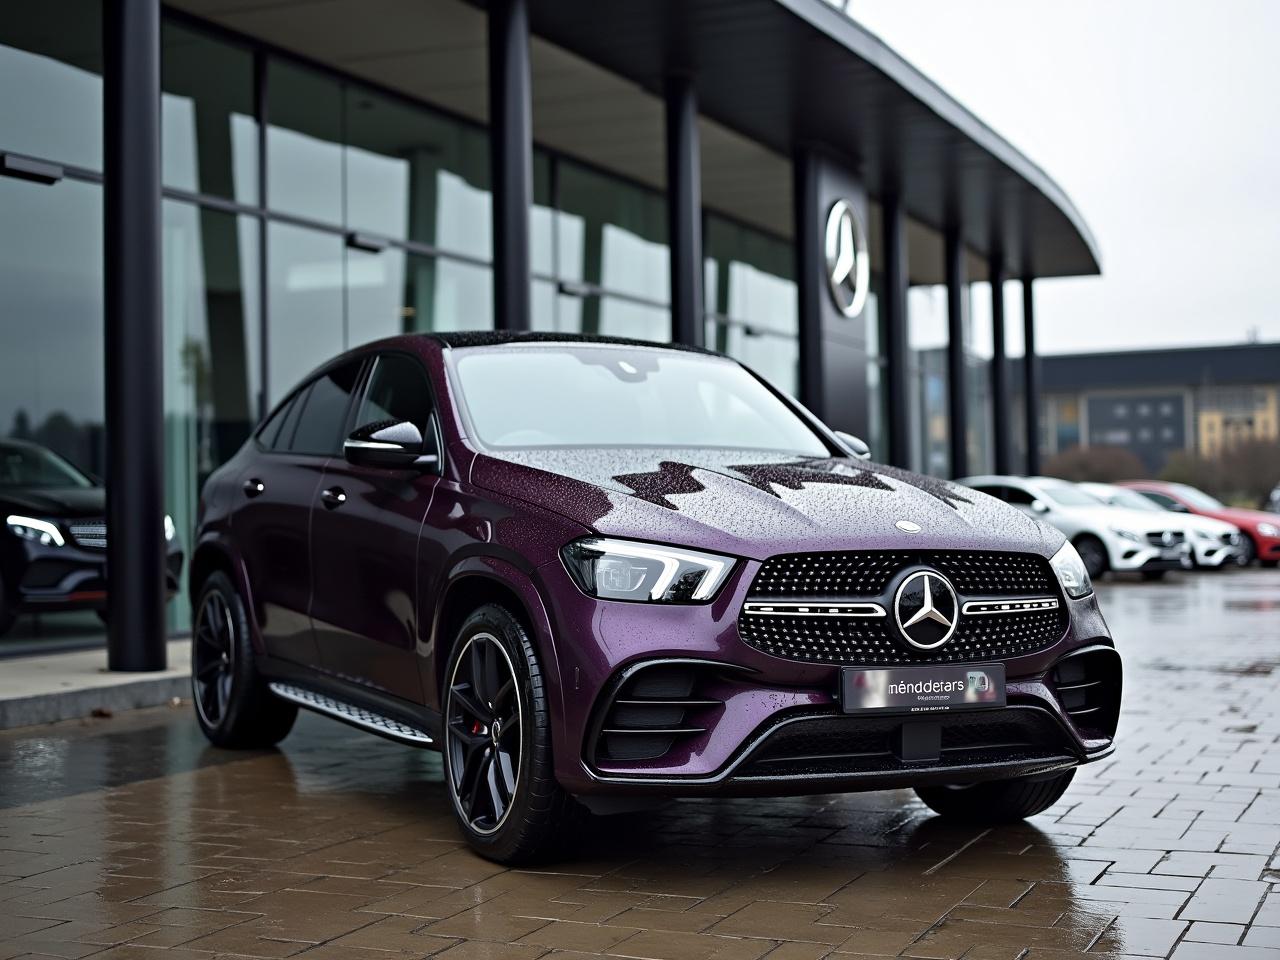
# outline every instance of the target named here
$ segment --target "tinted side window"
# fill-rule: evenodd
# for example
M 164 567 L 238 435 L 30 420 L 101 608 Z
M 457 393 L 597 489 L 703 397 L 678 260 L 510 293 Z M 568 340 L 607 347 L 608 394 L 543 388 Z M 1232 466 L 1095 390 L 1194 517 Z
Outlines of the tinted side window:
M 1148 498 L 1161 507 L 1167 509 L 1173 508 L 1178 506 L 1178 501 L 1166 495 L 1147 491 L 1139 491 L 1143 496 Z
M 1030 493 L 1017 487 L 1006 487 L 1007 496 L 1005 498 L 1008 503 L 1016 505 L 1029 505 L 1033 503 L 1036 498 Z
M 432 412 L 430 388 L 426 373 L 418 363 L 409 356 L 395 354 L 386 354 L 378 356 L 357 420 L 358 427 L 382 420 L 406 421 L 415 424 L 425 437 L 428 433 L 428 423 Z
M 1005 487 L 997 485 L 981 484 L 974 484 L 971 488 L 987 495 L 1003 501 L 1007 499 Z
M 271 450 L 277 448 L 283 423 L 287 420 L 296 400 L 296 396 L 285 402 L 272 414 L 258 431 L 258 441 Z
M 328 456 L 340 454 L 342 437 L 352 393 L 356 384 L 362 361 L 353 361 L 331 371 L 315 380 L 305 395 L 294 402 L 301 409 L 297 425 L 288 448 L 291 452 Z

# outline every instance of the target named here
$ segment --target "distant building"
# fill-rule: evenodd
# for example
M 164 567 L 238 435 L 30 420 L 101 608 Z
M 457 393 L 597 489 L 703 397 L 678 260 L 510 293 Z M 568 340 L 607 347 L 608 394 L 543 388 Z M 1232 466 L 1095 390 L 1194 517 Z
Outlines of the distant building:
M 1045 458 L 1078 445 L 1123 447 L 1135 453 L 1154 474 L 1162 470 L 1172 452 L 1183 450 L 1212 458 L 1238 444 L 1258 439 L 1280 443 L 1280 343 L 1046 356 L 1042 358 L 1041 450 Z

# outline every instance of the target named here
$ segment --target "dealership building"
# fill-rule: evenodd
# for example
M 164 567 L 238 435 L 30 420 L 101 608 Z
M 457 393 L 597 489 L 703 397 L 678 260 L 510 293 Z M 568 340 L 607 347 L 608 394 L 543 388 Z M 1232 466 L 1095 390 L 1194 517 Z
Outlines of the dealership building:
M 842 10 L 824 0 L 673 0 L 634 4 L 569 0 L 176 0 L 49 0 L 12 6 L 0 22 L 0 434 L 40 442 L 108 482 L 113 666 L 154 668 L 164 635 L 187 627 L 185 599 L 162 608 L 162 502 L 189 543 L 201 482 L 247 438 L 256 420 L 314 365 L 345 349 L 392 333 L 484 328 L 595 333 L 705 345 L 747 362 L 836 427 L 865 437 L 877 459 L 943 476 L 1036 468 L 1037 392 L 1033 280 L 1099 273 L 1099 251 L 1073 203 L 1041 169 Z

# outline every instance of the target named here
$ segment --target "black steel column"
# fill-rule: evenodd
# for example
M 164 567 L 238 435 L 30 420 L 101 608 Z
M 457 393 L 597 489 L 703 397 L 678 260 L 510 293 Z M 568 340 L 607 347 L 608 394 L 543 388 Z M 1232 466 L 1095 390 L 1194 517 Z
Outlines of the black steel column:
M 704 325 L 700 142 L 697 121 L 697 101 L 692 79 L 687 76 L 673 76 L 668 79 L 665 92 L 667 197 L 672 336 L 675 343 L 699 346 L 704 343 Z
M 493 281 L 495 325 L 498 329 L 527 330 L 531 325 L 531 282 L 529 213 L 532 201 L 531 75 L 527 0 L 493 0 L 488 5 L 488 67 L 492 184 Z
M 952 478 L 959 478 L 968 475 L 966 362 L 965 353 L 965 305 L 964 288 L 966 283 L 965 250 L 958 229 L 949 229 L 945 236 L 945 269 L 948 309 L 948 380 L 950 465 Z
M 881 299 L 881 327 L 885 353 L 885 378 L 888 456 L 889 464 L 905 468 L 910 466 L 910 427 L 908 377 L 909 344 L 907 323 L 908 257 L 906 239 L 905 215 L 899 196 L 885 196 L 882 201 L 883 237 L 883 287 Z
M 111 0 L 105 6 L 104 41 L 105 347 L 109 604 L 108 665 L 111 670 L 152 671 L 166 668 L 163 405 L 163 377 L 161 269 L 160 39 L 160 5 L 158 0 Z
M 795 235 L 799 333 L 800 401 L 819 418 L 825 417 L 823 394 L 821 345 L 822 337 L 820 304 L 818 299 L 824 282 L 821 243 L 822 226 L 819 220 L 818 197 L 818 166 L 816 157 L 807 149 L 799 149 L 793 156 L 793 216 Z
M 992 393 L 994 466 L 996 474 L 1007 474 L 1012 472 L 1010 413 L 1009 402 L 1010 395 L 1009 374 L 1006 347 L 1003 287 L 1005 276 L 1002 262 L 998 258 L 992 260 L 989 267 L 992 304 L 992 326 L 993 348 L 990 372 Z
M 1026 471 L 1028 475 L 1037 475 L 1040 470 L 1039 425 L 1039 361 L 1035 344 L 1033 278 L 1026 275 L 1022 281 L 1024 335 L 1024 362 L 1023 366 L 1026 445 Z

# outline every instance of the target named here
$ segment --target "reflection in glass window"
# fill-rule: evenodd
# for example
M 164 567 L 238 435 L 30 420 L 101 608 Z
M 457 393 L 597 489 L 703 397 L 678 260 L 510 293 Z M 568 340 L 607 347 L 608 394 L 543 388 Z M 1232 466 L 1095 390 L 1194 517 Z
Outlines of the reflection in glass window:
M 260 322 L 258 314 L 258 226 L 256 220 L 168 200 L 163 207 L 163 298 L 165 322 L 164 404 L 165 408 L 166 506 L 185 545 L 190 545 L 200 489 L 209 475 L 239 448 L 250 434 L 257 417 L 260 392 Z M 189 612 L 184 578 L 180 597 L 167 606 L 171 630 L 187 629 Z
M 254 59 L 249 51 L 165 21 L 162 34 L 162 141 L 164 184 L 169 187 L 233 199 L 245 204 L 255 204 L 258 198 L 257 145 L 257 123 L 254 117 Z
M 350 84 L 345 93 L 346 224 L 349 228 L 487 259 L 491 256 L 491 205 L 489 187 L 489 152 L 487 132 L 417 105 Z
M 0 26 L 0 150 L 20 153 L 95 170 L 102 170 L 102 4 L 97 0 L 42 0 L 38 3 L 6 3 Z
M 343 350 L 345 345 L 343 269 L 344 247 L 342 237 L 280 223 L 271 223 L 268 227 L 267 259 L 268 267 L 267 303 L 269 320 L 267 340 L 269 407 L 287 394 L 310 371 Z
M 346 255 L 347 346 L 354 346 L 381 338 L 405 333 L 456 330 L 491 329 L 493 325 L 491 272 L 489 268 L 449 259 L 410 254 L 398 249 L 388 249 L 377 253 L 348 249 Z
M 669 301 L 669 261 L 665 204 L 662 195 L 564 160 L 558 164 L 559 209 L 556 216 L 558 269 L 560 279 L 590 284 L 612 291 L 665 303 Z M 669 330 L 662 338 L 669 339 Z
M 292 63 L 273 59 L 268 64 L 267 199 L 273 210 L 333 223 L 342 223 L 343 176 L 341 139 L 342 119 L 342 87 L 338 80 Z
M 709 318 L 706 329 L 707 346 L 748 364 L 780 389 L 795 396 L 799 390 L 799 327 L 797 293 L 794 277 L 794 250 L 790 243 L 708 213 L 705 226 L 704 298 Z
M 531 270 L 534 274 L 555 275 L 554 251 L 553 247 L 554 215 L 551 182 L 552 159 L 546 153 L 535 148 L 533 155 L 533 203 L 530 213 L 530 244 Z
M 794 396 L 798 388 L 799 339 L 779 336 L 744 324 L 707 318 L 705 325 L 706 347 L 745 363 L 779 389 Z
M 669 309 L 622 298 L 595 294 L 561 293 L 556 297 L 554 326 L 550 328 L 558 332 L 578 333 L 613 336 L 667 342 L 671 340 L 671 322 Z
M 942 477 L 950 476 L 947 355 L 948 332 L 947 311 L 947 293 L 944 285 L 909 287 L 907 301 L 908 325 L 908 367 L 911 451 L 910 469 Z
M 3 293 L 3 309 L 0 313 L 0 436 L 32 441 L 50 449 L 84 470 L 102 477 L 105 473 L 102 197 L 100 186 L 67 180 L 49 187 L 0 177 L 0 207 L 7 221 L 23 224 L 23 229 L 0 231 L 0 289 Z
M 967 446 L 968 470 L 970 474 L 989 473 L 994 469 L 993 404 L 991 381 L 993 338 L 991 284 L 983 282 L 968 285 L 964 348 L 966 376 Z

